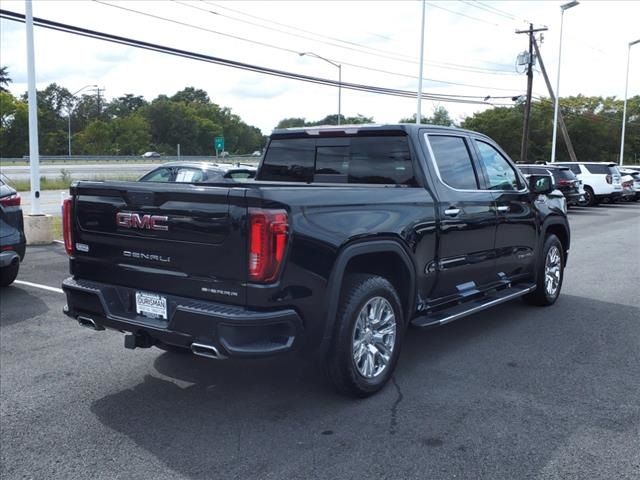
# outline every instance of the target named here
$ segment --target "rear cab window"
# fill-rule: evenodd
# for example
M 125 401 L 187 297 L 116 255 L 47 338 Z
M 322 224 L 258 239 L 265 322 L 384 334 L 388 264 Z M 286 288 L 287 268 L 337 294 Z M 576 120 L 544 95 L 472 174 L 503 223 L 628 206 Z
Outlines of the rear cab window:
M 464 137 L 452 135 L 430 134 L 426 134 L 427 143 L 431 151 L 432 156 L 437 168 L 437 173 L 440 179 L 445 185 L 458 190 L 478 190 L 479 186 L 478 175 L 474 166 L 467 142 Z
M 414 170 L 408 137 L 403 135 L 350 136 L 330 137 L 326 136 L 297 138 L 273 139 L 270 143 L 257 176 L 257 180 L 297 182 L 403 185 L 408 186 L 417 185 Z

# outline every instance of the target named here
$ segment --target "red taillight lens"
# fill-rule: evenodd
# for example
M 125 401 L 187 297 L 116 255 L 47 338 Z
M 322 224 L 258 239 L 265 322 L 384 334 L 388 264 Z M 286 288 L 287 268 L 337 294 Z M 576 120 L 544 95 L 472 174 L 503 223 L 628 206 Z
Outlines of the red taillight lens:
M 606 174 L 606 180 L 608 184 L 612 184 L 612 177 L 609 173 L 607 176 Z
M 571 182 L 570 181 L 565 179 L 560 179 L 562 180 L 559 180 L 558 184 L 561 185 L 570 185 Z
M 62 212 L 63 234 L 65 249 L 68 255 L 72 255 L 74 250 L 73 247 L 73 234 L 72 229 L 73 223 L 73 205 L 71 197 L 63 200 Z
M 249 208 L 249 254 L 248 267 L 249 277 L 251 281 L 267 283 L 275 280 L 284 256 L 288 238 L 288 217 L 285 210 L 268 210 Z
M 21 202 L 21 198 L 19 194 L 15 193 L 7 197 L 0 199 L 0 204 L 5 207 L 20 206 Z

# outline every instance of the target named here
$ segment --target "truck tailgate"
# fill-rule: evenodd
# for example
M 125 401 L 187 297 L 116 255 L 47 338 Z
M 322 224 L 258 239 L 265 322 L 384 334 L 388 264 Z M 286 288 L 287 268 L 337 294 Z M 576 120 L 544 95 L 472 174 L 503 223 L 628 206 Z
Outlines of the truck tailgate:
M 81 278 L 136 288 L 143 284 L 145 291 L 173 294 L 206 300 L 244 305 L 247 274 L 247 246 L 243 226 L 247 210 L 244 189 L 221 186 L 199 186 L 187 184 L 175 184 L 124 182 L 81 182 L 70 189 L 74 199 L 74 251 L 73 274 Z

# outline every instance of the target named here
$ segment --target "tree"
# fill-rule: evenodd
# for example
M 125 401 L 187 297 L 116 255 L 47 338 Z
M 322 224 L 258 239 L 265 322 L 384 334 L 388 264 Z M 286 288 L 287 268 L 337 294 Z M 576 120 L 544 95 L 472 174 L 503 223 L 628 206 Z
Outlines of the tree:
M 5 66 L 0 68 L 0 92 L 8 92 L 8 88 L 7 88 L 9 83 L 12 83 L 12 79 L 9 76 L 8 71 L 8 67 Z
M 434 108 L 432 117 L 425 117 L 421 115 L 421 123 L 426 124 L 446 126 L 453 126 L 454 124 L 453 120 L 451 119 L 447 110 L 443 106 L 439 106 Z M 410 117 L 401 119 L 399 123 L 416 123 L 416 114 L 414 114 Z
M 331 114 L 318 121 L 308 121 L 304 118 L 294 117 L 282 119 L 277 125 L 276 128 L 290 128 L 329 125 L 338 125 L 338 114 Z M 342 125 L 363 124 L 369 124 L 374 123 L 373 117 L 366 117 L 358 113 L 355 117 L 346 117 L 342 115 L 340 117 L 340 122 Z
M 177 102 L 192 103 L 197 103 L 205 105 L 210 103 L 210 99 L 208 95 L 204 90 L 200 89 L 196 89 L 193 87 L 188 87 L 176 93 L 170 100 Z
M 148 104 L 143 96 L 136 96 L 132 94 L 125 94 L 125 95 L 112 100 L 106 107 L 106 112 L 109 117 L 122 118 L 135 112 L 142 107 Z

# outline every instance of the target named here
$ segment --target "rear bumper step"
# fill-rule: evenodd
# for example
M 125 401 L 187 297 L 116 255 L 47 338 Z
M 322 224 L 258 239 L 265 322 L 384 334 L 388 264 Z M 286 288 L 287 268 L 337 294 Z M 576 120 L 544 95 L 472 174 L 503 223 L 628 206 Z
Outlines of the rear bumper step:
M 442 325 L 481 311 L 502 303 L 507 302 L 522 296 L 535 290 L 535 284 L 520 284 L 500 290 L 480 298 L 444 309 L 438 311 L 431 314 L 420 316 L 413 319 L 411 323 L 415 326 L 421 328 Z
M 302 333 L 302 322 L 296 312 L 291 309 L 264 312 L 247 310 L 241 307 L 208 302 L 170 295 L 166 295 L 169 316 L 167 320 L 144 317 L 135 313 L 135 289 L 90 281 L 67 278 L 62 286 L 67 298 L 67 305 L 64 310 L 65 314 L 77 320 L 82 326 L 98 330 L 107 328 L 130 333 L 125 339 L 125 347 L 130 348 L 147 348 L 158 342 L 190 349 L 196 355 L 218 359 L 237 357 L 258 357 L 274 355 L 293 349 L 295 341 Z

